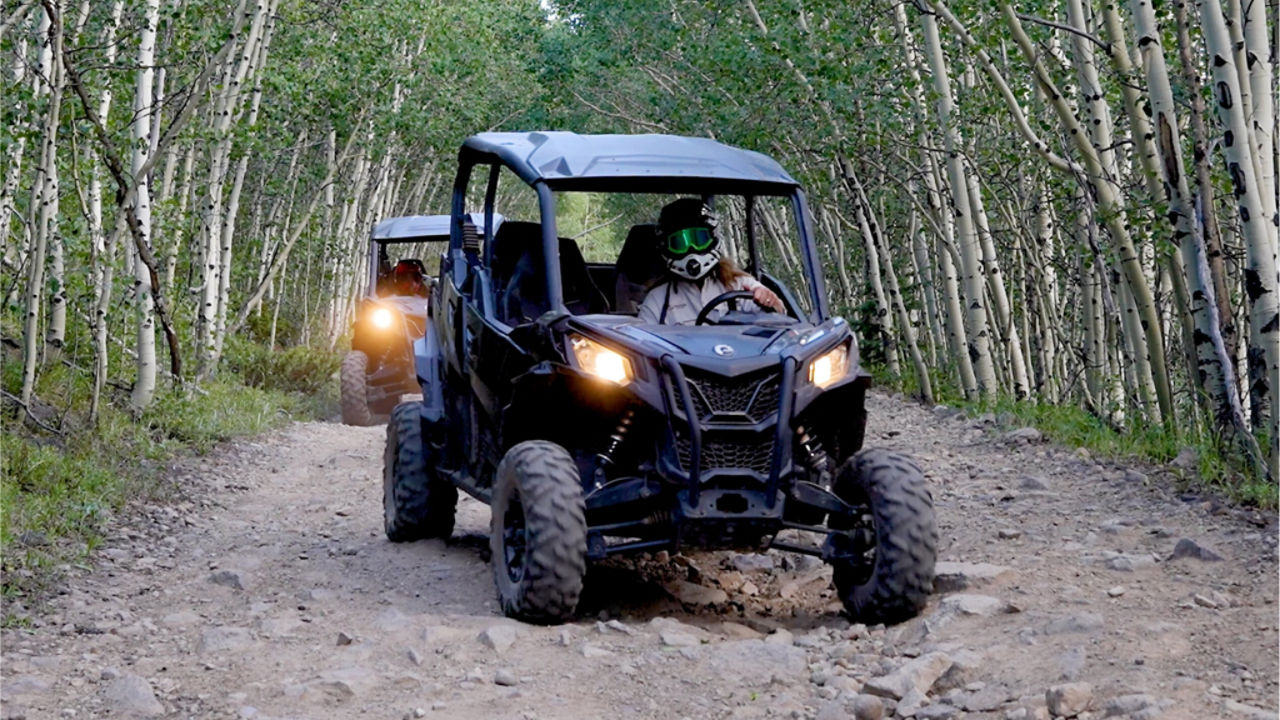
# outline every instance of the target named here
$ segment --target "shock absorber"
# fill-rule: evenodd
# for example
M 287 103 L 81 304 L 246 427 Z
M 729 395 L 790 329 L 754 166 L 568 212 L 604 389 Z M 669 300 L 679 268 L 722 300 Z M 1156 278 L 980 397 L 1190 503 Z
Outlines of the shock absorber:
M 614 431 L 609 438 L 609 443 L 604 451 L 596 455 L 601 465 L 606 466 L 614 464 L 616 453 L 621 447 L 634 421 L 635 412 L 633 408 L 629 408 L 619 421 Z
M 811 435 L 804 426 L 798 426 L 796 431 L 798 444 L 804 452 L 808 464 L 819 477 L 819 484 L 829 488 L 834 475 L 833 461 L 823 447 L 819 439 Z

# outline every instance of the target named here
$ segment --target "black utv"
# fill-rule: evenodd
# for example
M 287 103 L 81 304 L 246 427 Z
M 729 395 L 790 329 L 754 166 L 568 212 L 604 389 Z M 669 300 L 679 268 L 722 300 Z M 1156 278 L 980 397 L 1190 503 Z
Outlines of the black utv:
M 491 506 L 492 566 L 502 608 L 510 616 L 533 622 L 563 622 L 574 615 L 588 561 L 617 554 L 688 548 L 780 549 L 817 556 L 834 566 L 834 585 L 849 614 L 863 622 L 898 622 L 916 615 L 932 590 L 937 538 L 931 497 L 920 469 L 908 458 L 882 449 L 863 450 L 868 374 L 860 367 L 857 343 L 844 319 L 831 317 L 805 197 L 795 180 L 769 157 L 704 139 L 656 135 L 626 136 L 539 132 L 479 134 L 463 143 L 453 193 L 450 240 L 432 296 L 429 326 L 414 350 L 424 400 L 397 405 L 389 422 L 384 471 L 385 531 L 393 542 L 451 535 L 458 487 Z M 668 282 L 659 250 L 665 241 L 653 224 L 661 205 L 682 196 L 698 197 L 722 219 L 715 231 L 743 268 L 781 298 L 785 313 L 746 312 L 751 292 L 731 291 L 708 300 L 693 323 L 668 325 L 637 317 L 637 306 Z M 493 208 L 500 184 L 507 220 L 497 227 Z M 482 212 L 468 214 L 468 198 L 482 198 Z M 522 210 L 538 222 L 510 220 Z
M 381 221 L 373 229 L 369 239 L 367 289 L 359 302 L 352 330 L 351 351 L 344 356 L 340 371 L 342 422 L 351 425 L 369 425 L 377 418 L 384 418 L 405 394 L 420 393 L 414 370 L 412 344 L 423 335 L 426 326 L 429 286 L 434 279 L 428 274 L 422 258 L 439 254 L 426 249 L 432 245 L 441 245 L 449 240 L 449 215 L 395 217 Z M 393 263 L 388 250 L 395 250 L 398 259 Z

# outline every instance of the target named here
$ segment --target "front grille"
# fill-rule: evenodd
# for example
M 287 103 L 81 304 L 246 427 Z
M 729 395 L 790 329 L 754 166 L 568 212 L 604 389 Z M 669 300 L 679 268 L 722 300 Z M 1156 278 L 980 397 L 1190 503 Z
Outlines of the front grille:
M 780 376 L 776 371 L 763 375 L 757 374 L 739 378 L 727 378 L 691 373 L 687 377 L 695 410 L 701 420 L 705 421 L 717 416 L 740 416 L 748 422 L 760 422 L 769 418 L 776 412 L 779 399 Z
M 701 447 L 701 473 L 717 470 L 749 470 L 766 477 L 770 474 L 775 443 L 770 433 L 764 437 L 756 436 L 755 440 L 708 439 L 708 435 L 704 435 Z M 691 466 L 691 441 L 685 431 L 681 430 L 676 433 L 676 442 L 680 463 L 687 472 Z

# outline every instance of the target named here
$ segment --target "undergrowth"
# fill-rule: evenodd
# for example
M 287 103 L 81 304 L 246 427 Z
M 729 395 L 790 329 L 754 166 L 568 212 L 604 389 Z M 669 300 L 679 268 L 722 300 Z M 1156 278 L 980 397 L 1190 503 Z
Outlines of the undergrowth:
M 222 373 L 214 380 L 196 386 L 166 386 L 157 391 L 153 405 L 140 415 L 129 411 L 127 389 L 116 385 L 104 396 L 96 426 L 88 423 L 89 377 L 64 363 L 45 367 L 37 381 L 31 410 L 39 422 L 31 421 L 17 405 L 7 401 L 2 411 L 3 434 L 0 438 L 0 561 L 4 570 L 0 586 L 6 604 L 40 598 L 60 571 L 77 562 L 101 543 L 105 523 L 131 502 L 160 499 L 171 489 L 164 480 L 168 463 L 183 454 L 207 452 L 220 442 L 261 433 L 293 420 L 328 417 L 337 410 L 336 383 L 331 379 L 338 366 L 338 354 L 303 347 L 273 352 L 262 346 L 232 339 L 228 345 Z M 20 388 L 20 360 L 6 356 L 2 370 L 5 391 L 17 396 Z M 5 623 L 17 616 L 5 608 Z
M 936 402 L 964 409 L 970 415 L 992 413 L 1006 425 L 1035 427 L 1049 440 L 1068 447 L 1085 449 L 1094 457 L 1139 461 L 1152 464 L 1169 464 L 1188 448 L 1194 453 L 1195 471 L 1184 474 L 1184 480 L 1223 492 L 1235 502 L 1272 510 L 1278 506 L 1277 485 L 1252 475 L 1244 458 L 1224 447 L 1211 434 L 1189 431 L 1173 432 L 1160 425 L 1134 423 L 1118 429 L 1082 407 L 1074 405 L 1057 405 L 1031 400 L 1018 400 L 1003 394 L 994 401 L 966 401 L 960 388 L 942 379 L 942 372 L 935 372 L 931 380 Z M 876 385 L 895 389 L 915 397 L 920 397 L 919 382 L 913 373 L 904 373 L 904 377 L 895 379 L 882 367 L 872 366 L 871 371 Z

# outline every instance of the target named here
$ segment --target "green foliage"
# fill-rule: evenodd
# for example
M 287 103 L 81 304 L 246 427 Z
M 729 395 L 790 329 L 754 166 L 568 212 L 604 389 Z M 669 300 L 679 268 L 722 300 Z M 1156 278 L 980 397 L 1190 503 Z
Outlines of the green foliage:
M 1187 447 L 1195 452 L 1197 467 L 1195 475 L 1187 480 L 1219 489 L 1236 501 L 1274 510 L 1280 503 L 1277 484 L 1253 479 L 1239 457 L 1210 437 L 1193 437 L 1188 433 L 1174 433 L 1163 425 L 1141 424 L 1126 428 L 1116 428 L 1083 408 L 1068 404 L 1058 405 L 1029 400 L 1018 400 L 1002 394 L 995 402 L 966 402 L 959 390 L 943 376 L 935 374 L 932 379 L 937 402 L 963 408 L 971 415 L 991 413 L 1005 426 L 1031 426 L 1041 431 L 1048 440 L 1071 448 L 1083 448 L 1095 457 L 1134 461 L 1159 465 L 1171 462 Z M 882 366 L 872 365 L 870 369 L 877 385 L 892 387 L 910 395 L 918 391 L 914 376 L 909 374 L 896 384 Z
M 159 393 L 153 406 L 138 417 L 127 409 L 127 395 L 118 396 L 119 406 L 107 402 L 93 428 L 86 424 L 88 380 L 78 370 L 61 365 L 47 366 L 38 381 L 33 409 L 44 424 L 61 429 L 61 434 L 52 434 L 27 423 L 5 406 L 4 431 L 0 441 L 0 551 L 4 571 L 3 592 L 7 595 L 38 596 L 63 563 L 76 561 L 100 542 L 103 523 L 129 502 L 160 497 L 171 490 L 164 477 L 166 463 L 189 452 L 205 453 L 221 441 L 258 434 L 296 419 L 329 416 L 337 405 L 332 377 L 339 360 L 335 353 L 299 347 L 276 353 L 241 340 L 229 340 L 229 371 L 199 388 L 171 388 Z M 1 368 L 6 390 L 20 383 L 21 363 L 8 359 Z
M 296 346 L 281 350 L 274 349 L 235 338 L 229 338 L 224 356 L 224 366 L 226 370 L 239 376 L 244 384 L 252 388 L 310 395 L 320 394 L 333 383 L 332 378 L 338 370 L 341 360 L 340 353 L 303 346 Z

